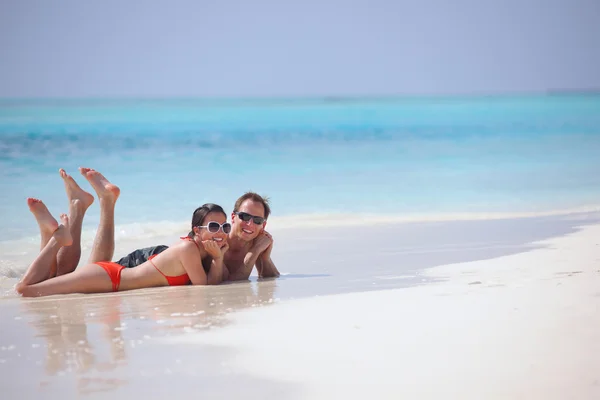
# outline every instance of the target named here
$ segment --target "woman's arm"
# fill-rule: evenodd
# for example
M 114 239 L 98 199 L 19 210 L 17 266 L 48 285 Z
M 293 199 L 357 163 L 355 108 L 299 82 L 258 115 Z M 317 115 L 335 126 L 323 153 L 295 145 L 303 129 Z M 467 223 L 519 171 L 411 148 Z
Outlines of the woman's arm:
M 208 254 L 211 258 L 212 256 L 211 267 L 208 274 L 207 280 L 209 285 L 215 285 L 219 284 L 229 276 L 228 271 L 226 267 L 223 262 L 225 254 L 229 248 L 229 245 L 227 243 L 221 248 L 216 242 L 212 241 L 204 241 L 203 244 L 204 248 Z
M 190 242 L 181 243 L 181 249 L 180 260 L 193 285 L 208 285 L 208 279 L 201 262 L 202 258 L 199 254 L 196 245 Z

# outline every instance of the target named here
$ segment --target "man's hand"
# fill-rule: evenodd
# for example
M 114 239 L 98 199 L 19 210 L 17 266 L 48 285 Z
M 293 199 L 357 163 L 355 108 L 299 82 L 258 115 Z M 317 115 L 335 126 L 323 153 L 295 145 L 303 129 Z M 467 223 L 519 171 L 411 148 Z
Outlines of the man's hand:
M 218 244 L 213 240 L 205 240 L 207 241 L 202 241 L 202 244 L 204 248 L 210 256 L 214 259 L 219 259 L 223 258 L 223 254 L 224 254 Z
M 262 254 L 260 257 L 265 259 L 270 257 L 272 249 L 273 249 L 274 240 L 271 234 L 266 231 L 264 231 L 264 234 L 269 238 L 271 243 L 269 245 Z
M 259 254 L 264 252 L 266 250 L 272 246 L 273 241 L 272 237 L 268 232 L 264 231 L 262 231 L 254 240 L 253 247 L 253 251 Z

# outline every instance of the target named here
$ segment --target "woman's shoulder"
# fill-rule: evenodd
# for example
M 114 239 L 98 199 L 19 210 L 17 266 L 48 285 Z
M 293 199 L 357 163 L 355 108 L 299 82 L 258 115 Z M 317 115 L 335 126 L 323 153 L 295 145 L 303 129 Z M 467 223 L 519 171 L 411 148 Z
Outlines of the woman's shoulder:
M 180 251 L 187 253 L 191 253 L 192 252 L 196 254 L 200 253 L 202 255 L 202 251 L 200 247 L 194 240 L 182 238 L 179 243 L 176 244 L 172 247 L 174 247 L 181 250 Z

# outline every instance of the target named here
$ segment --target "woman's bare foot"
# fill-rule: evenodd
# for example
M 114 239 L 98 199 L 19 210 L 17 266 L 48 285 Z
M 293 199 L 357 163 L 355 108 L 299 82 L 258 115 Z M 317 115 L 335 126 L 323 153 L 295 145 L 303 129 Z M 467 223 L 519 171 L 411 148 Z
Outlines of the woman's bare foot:
M 87 172 L 92 171 L 94 171 L 95 170 L 91 168 L 79 167 L 79 170 L 81 174 L 85 177 L 86 177 L 87 173 Z
M 120 194 L 120 189 L 115 185 L 111 183 L 100 173 L 92 169 L 88 168 L 80 168 L 81 173 L 90 183 L 96 192 L 100 200 L 107 201 L 116 202 Z
M 93 195 L 83 190 L 75 181 L 64 169 L 60 169 L 59 172 L 61 177 L 64 181 L 66 191 L 69 201 L 74 204 L 80 204 L 84 211 L 91 206 L 94 201 Z
M 50 213 L 46 206 L 41 200 L 33 198 L 28 198 L 27 201 L 30 210 L 34 215 L 39 226 L 41 235 L 44 237 L 51 237 L 58 227 L 58 223 L 54 217 Z
M 65 214 L 61 214 L 60 217 L 61 223 L 55 231 L 53 235 L 57 242 L 62 246 L 70 246 L 72 243 L 72 238 L 70 233 L 69 220 L 68 216 Z

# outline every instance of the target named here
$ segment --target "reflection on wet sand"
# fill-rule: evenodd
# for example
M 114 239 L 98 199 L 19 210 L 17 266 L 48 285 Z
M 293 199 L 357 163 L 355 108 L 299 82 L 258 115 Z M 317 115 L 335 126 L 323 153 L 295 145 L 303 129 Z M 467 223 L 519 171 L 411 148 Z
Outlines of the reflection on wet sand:
M 78 393 L 83 394 L 104 391 L 110 391 L 127 384 L 126 375 L 118 371 L 140 353 L 133 350 L 154 338 L 177 334 L 199 332 L 224 326 L 229 323 L 228 314 L 241 309 L 266 305 L 275 303 L 277 280 L 263 280 L 258 282 L 243 282 L 210 287 L 185 287 L 148 289 L 115 294 L 58 296 L 41 299 L 23 300 L 21 305 L 24 319 L 35 329 L 34 336 L 46 340 L 46 354 L 44 362 L 45 373 L 39 385 L 45 387 L 52 386 L 53 376 L 66 376 L 71 378 Z
M 142 331 L 148 336 L 154 337 L 169 334 L 199 331 L 224 326 L 229 323 L 228 314 L 237 310 L 274 303 L 277 280 L 259 282 L 245 282 L 228 284 L 211 287 L 197 287 L 189 286 L 181 288 L 153 289 L 141 290 L 138 295 L 124 297 L 128 307 L 123 313 L 124 317 L 143 327 Z M 147 325 L 140 325 L 142 321 L 152 325 L 150 330 Z
M 22 305 L 24 314 L 36 331 L 35 337 L 46 339 L 45 376 L 63 376 L 70 373 L 77 377 L 77 391 L 82 394 L 115 388 L 125 382 L 117 379 L 104 379 L 85 377 L 87 372 L 111 370 L 126 360 L 125 351 L 121 334 L 117 327 L 121 326 L 120 309 L 121 298 L 117 296 L 113 296 L 99 299 L 103 307 L 107 311 L 106 315 L 96 318 L 94 313 L 88 311 L 91 303 L 80 298 L 73 297 L 54 300 L 50 298 L 39 301 L 24 301 Z M 100 357 L 104 355 L 97 351 L 99 343 L 94 343 L 89 337 L 90 325 L 100 323 L 102 340 L 110 345 L 109 360 L 104 362 Z M 40 386 L 48 386 L 49 382 L 42 380 Z

